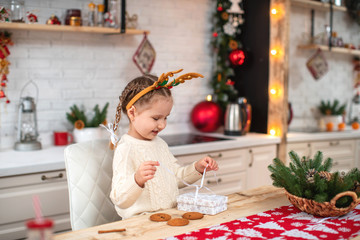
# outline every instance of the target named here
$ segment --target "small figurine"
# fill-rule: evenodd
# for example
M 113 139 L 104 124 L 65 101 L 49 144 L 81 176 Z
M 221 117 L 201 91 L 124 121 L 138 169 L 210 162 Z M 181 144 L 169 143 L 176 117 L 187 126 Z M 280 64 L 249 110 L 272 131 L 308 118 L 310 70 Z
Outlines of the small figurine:
M 27 12 L 27 18 L 29 22 L 29 23 L 33 23 L 38 22 L 37 16 L 34 14 L 30 12 Z
M 8 11 L 4 6 L 0 6 L 0 22 L 10 22 L 9 16 L 9 12 Z
M 53 25 L 61 25 L 61 22 L 57 16 L 53 15 L 51 15 L 51 16 L 46 22 L 46 24 Z

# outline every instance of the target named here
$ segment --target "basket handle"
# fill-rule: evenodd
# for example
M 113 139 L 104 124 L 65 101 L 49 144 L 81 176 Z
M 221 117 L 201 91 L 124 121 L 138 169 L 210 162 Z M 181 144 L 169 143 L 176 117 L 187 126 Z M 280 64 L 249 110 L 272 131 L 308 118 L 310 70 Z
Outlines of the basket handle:
M 348 209 L 349 209 L 353 207 L 353 206 L 357 204 L 357 194 L 355 192 L 351 191 L 347 191 L 340 193 L 335 196 L 330 202 L 331 206 L 335 208 L 337 207 L 335 205 L 338 199 L 345 196 L 349 196 L 352 197 L 353 201 L 348 207 L 344 208 L 341 209 L 345 209 L 343 210 Z

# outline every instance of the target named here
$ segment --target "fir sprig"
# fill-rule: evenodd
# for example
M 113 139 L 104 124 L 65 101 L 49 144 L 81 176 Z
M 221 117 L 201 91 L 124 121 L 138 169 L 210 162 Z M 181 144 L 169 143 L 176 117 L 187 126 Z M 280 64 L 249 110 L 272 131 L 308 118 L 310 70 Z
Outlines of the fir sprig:
M 83 121 L 85 127 L 98 127 L 100 123 L 104 123 L 106 119 L 107 111 L 109 104 L 110 103 L 106 103 L 104 107 L 100 110 L 98 103 L 93 109 L 94 114 L 93 118 L 89 120 L 86 114 L 84 109 L 80 109 L 76 104 L 70 107 L 70 113 L 66 113 L 66 116 L 69 122 L 73 123 L 74 125 L 77 120 L 79 120 Z
M 355 191 L 356 186 L 360 183 L 360 171 L 356 168 L 353 169 L 346 174 L 341 174 L 337 171 L 332 173 L 330 178 L 328 179 L 323 172 L 330 172 L 333 160 L 328 157 L 323 163 L 323 154 L 319 151 L 315 154 L 313 159 L 304 157 L 300 159 L 297 153 L 291 150 L 289 154 L 291 161 L 287 167 L 279 158 L 274 158 L 273 163 L 267 167 L 270 171 L 274 186 L 284 188 L 290 193 L 298 197 L 310 199 L 320 202 L 329 202 L 338 194 L 345 191 Z M 351 197 L 347 196 L 338 200 L 336 204 L 337 207 L 347 207 L 352 201 Z

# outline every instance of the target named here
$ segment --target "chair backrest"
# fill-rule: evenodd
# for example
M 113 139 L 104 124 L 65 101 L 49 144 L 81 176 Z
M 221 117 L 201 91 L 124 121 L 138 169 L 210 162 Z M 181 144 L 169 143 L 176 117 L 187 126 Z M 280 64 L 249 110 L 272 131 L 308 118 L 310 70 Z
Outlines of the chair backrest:
M 116 221 L 121 219 L 116 212 L 114 206 L 109 197 L 111 189 L 112 173 L 112 167 L 113 151 L 109 149 L 109 140 L 94 140 L 70 145 L 65 148 L 65 162 L 67 177 L 69 192 L 70 210 L 70 214 L 72 230 L 77 230 Z

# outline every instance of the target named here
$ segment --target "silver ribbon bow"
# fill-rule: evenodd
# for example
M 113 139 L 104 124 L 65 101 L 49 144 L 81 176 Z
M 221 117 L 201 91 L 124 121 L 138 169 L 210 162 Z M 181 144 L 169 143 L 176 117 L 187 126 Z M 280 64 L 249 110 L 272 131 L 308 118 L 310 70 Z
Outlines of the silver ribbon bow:
M 110 132 L 111 136 L 110 134 L 110 139 L 113 145 L 115 146 L 120 139 L 119 138 L 115 133 L 115 131 L 113 129 L 113 123 L 108 123 L 107 126 L 106 126 L 102 124 L 99 125 L 103 127 L 109 132 Z

